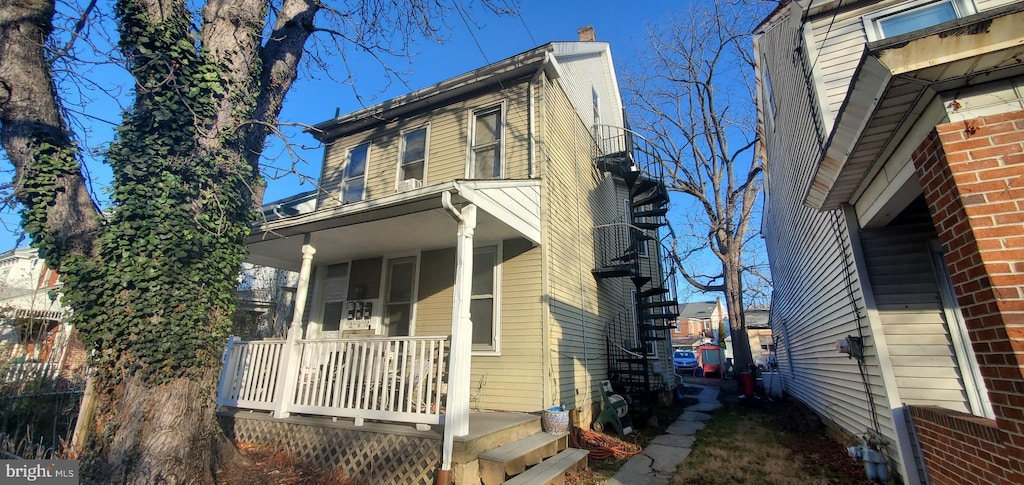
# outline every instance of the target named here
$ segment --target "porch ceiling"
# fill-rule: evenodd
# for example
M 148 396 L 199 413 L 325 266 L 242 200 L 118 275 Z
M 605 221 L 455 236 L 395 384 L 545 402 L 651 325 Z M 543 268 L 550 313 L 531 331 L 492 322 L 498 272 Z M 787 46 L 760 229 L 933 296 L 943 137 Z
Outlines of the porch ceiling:
M 442 205 L 442 193 L 450 192 L 453 205 L 459 207 L 472 203 L 478 205 L 478 220 L 474 238 L 479 241 L 496 241 L 523 236 L 538 245 L 540 240 L 539 180 L 496 180 L 492 181 L 458 181 L 430 186 L 377 199 L 322 209 L 309 213 L 267 222 L 255 227 L 247 242 L 250 253 L 247 260 L 255 264 L 298 271 L 301 261 L 301 248 L 308 233 L 311 245 L 316 249 L 315 262 L 331 263 L 385 255 L 393 255 L 455 246 L 458 226 L 454 218 Z
M 824 210 L 832 210 L 851 200 L 873 166 L 884 161 L 901 142 L 932 98 L 940 92 L 1024 75 L 1024 22 L 1024 4 L 1016 4 L 974 15 L 928 29 L 870 43 L 854 75 L 853 81 L 826 146 L 824 155 L 811 182 L 805 201 L 807 205 Z

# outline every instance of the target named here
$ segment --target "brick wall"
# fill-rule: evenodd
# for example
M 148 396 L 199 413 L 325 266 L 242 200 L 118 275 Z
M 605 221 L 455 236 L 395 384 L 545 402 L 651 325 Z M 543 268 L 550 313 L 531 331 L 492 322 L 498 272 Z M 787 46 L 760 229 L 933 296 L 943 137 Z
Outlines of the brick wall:
M 1024 307 L 1024 110 L 939 125 L 914 153 L 913 157 L 940 240 L 946 251 L 946 259 L 973 346 L 996 416 L 990 430 L 979 426 L 974 417 L 958 414 L 914 411 L 915 426 L 922 438 L 922 448 L 933 483 L 962 483 L 972 476 L 1004 477 L 995 482 L 1024 483 Z M 951 436 L 972 444 L 964 450 L 953 445 Z M 957 470 L 972 472 L 964 477 Z

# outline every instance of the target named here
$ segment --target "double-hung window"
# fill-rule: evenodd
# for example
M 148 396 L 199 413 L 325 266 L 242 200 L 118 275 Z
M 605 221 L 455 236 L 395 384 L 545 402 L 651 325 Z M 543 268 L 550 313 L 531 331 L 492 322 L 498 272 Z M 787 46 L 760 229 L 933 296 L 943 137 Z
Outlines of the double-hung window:
M 502 174 L 502 145 L 503 129 L 502 106 L 498 105 L 473 112 L 470 154 L 470 178 L 481 179 L 489 179 L 500 178 Z
M 410 130 L 403 133 L 401 139 L 400 159 L 398 179 L 399 183 L 409 180 L 417 180 L 421 186 L 424 181 L 425 172 L 427 137 L 427 127 Z
M 366 164 L 368 159 L 369 143 L 364 143 L 349 150 L 346 162 L 343 171 L 343 177 L 341 185 L 341 203 L 344 204 L 363 200 L 364 195 Z
M 472 321 L 473 331 L 472 346 L 474 351 L 498 351 L 499 324 L 498 311 L 498 293 L 499 257 L 497 245 L 476 248 L 474 252 L 473 273 L 471 287 L 470 316 Z
M 972 0 L 918 0 L 901 4 L 866 15 L 863 19 L 869 42 L 892 37 L 926 28 L 973 14 L 977 11 Z

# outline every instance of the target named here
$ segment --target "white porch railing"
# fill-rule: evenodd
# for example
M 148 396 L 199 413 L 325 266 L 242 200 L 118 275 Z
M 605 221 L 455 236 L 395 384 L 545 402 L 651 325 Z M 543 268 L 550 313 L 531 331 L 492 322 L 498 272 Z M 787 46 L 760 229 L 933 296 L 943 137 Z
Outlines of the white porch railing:
M 441 424 L 448 346 L 448 337 L 403 337 L 395 338 L 372 337 L 357 339 L 299 340 L 293 349 L 300 353 L 297 378 L 288 379 L 280 371 L 288 361 L 286 341 L 245 341 L 229 339 L 217 401 L 220 405 L 251 409 L 280 410 L 282 404 L 273 402 L 279 387 L 294 381 L 292 388 L 281 394 L 287 401 L 282 408 L 287 412 L 337 417 L 352 417 L 360 424 L 364 418 L 413 423 Z

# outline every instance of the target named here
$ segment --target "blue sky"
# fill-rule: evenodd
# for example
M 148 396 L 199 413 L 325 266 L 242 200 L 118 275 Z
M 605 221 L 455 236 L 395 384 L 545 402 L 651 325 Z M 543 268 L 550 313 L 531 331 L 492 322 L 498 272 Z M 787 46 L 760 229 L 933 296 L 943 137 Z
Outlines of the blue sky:
M 447 40 L 442 43 L 420 40 L 411 47 L 415 54 L 411 59 L 392 59 L 388 63 L 391 68 L 406 73 L 401 80 L 386 80 L 378 63 L 365 56 L 350 56 L 348 63 L 354 75 L 351 86 L 328 79 L 322 72 L 303 77 L 289 93 L 281 118 L 284 123 L 313 124 L 332 118 L 337 110 L 345 113 L 421 88 L 552 41 L 576 40 L 578 27 L 594 25 L 598 40 L 610 43 L 619 74 L 629 68 L 631 57 L 645 46 L 645 27 L 657 23 L 679 7 L 676 2 L 658 1 L 627 2 L 602 0 L 580 1 L 522 0 L 519 5 L 520 15 L 497 17 L 478 8 L 471 12 L 472 19 L 465 20 L 454 11 L 444 20 L 448 27 Z M 83 145 L 101 149 L 113 136 L 114 123 L 120 118 L 120 110 L 113 100 L 100 93 L 68 104 L 71 112 L 77 112 L 83 128 L 77 131 Z M 322 151 L 312 137 L 293 126 L 285 130 L 290 143 L 304 159 L 295 168 L 300 173 L 315 180 L 319 174 Z M 126 79 L 118 68 L 94 66 L 85 75 L 102 91 L 123 93 Z M 289 175 L 269 181 L 265 200 L 270 201 L 312 189 L 309 183 L 300 185 L 301 176 Z M 0 215 L 0 250 L 12 249 L 18 241 L 18 214 L 9 211 Z M 110 181 L 109 170 L 97 160 L 88 160 L 87 167 L 92 179 L 94 193 L 102 200 L 105 196 L 104 188 Z M 266 152 L 268 173 L 274 173 L 273 166 L 292 167 L 284 153 L 282 141 L 272 139 Z M 339 60 L 330 69 L 343 71 Z M 28 245 L 27 238 L 20 242 L 21 248 Z M 499 4 L 513 2 L 495 1 Z
M 413 57 L 386 60 L 391 69 L 405 74 L 399 79 L 387 79 L 379 62 L 365 55 L 349 54 L 344 64 L 338 56 L 330 59 L 329 74 L 303 68 L 299 80 L 287 96 L 280 122 L 293 125 L 282 128 L 289 146 L 302 159 L 297 161 L 289 157 L 282 140 L 272 137 L 264 154 L 264 173 L 272 176 L 264 200 L 268 202 L 313 189 L 313 185 L 303 179 L 315 181 L 319 177 L 322 149 L 310 135 L 303 133 L 300 125 L 311 125 L 333 118 L 336 112 L 347 113 L 416 90 L 549 42 L 576 40 L 579 27 L 593 25 L 598 40 L 610 43 L 621 87 L 625 73 L 636 69 L 636 55 L 647 49 L 647 28 L 662 26 L 696 0 L 627 2 L 603 0 L 577 1 L 521 0 L 518 16 L 497 16 L 483 11 L 471 0 L 471 19 L 464 19 L 454 9 L 444 20 L 447 27 L 444 43 L 417 39 L 412 46 Z M 80 73 L 103 94 L 82 94 L 80 89 L 67 90 L 67 106 L 79 122 L 77 133 L 82 146 L 101 150 L 110 141 L 121 110 L 110 93 L 120 94 L 122 102 L 129 98 L 125 86 L 131 86 L 120 67 L 97 65 L 80 67 Z M 9 211 L 0 215 L 0 250 L 12 249 L 19 242 L 18 215 Z M 111 181 L 109 170 L 97 157 L 86 160 L 95 196 L 102 201 L 106 196 L 105 188 Z M 689 201 L 673 196 L 674 218 L 681 218 Z M 716 296 L 690 293 L 682 283 L 680 299 L 708 300 Z M 717 264 L 713 259 L 697 259 L 706 271 L 715 271 Z M 347 77 L 346 71 L 353 74 L 346 84 L 332 79 Z M 512 0 L 491 0 L 499 4 L 511 4 Z M 28 239 L 20 239 L 20 247 L 28 246 Z

